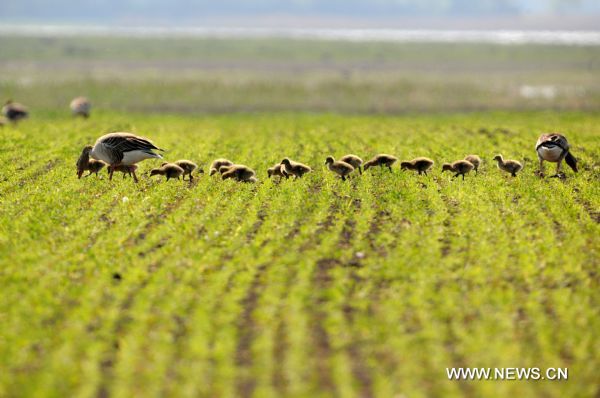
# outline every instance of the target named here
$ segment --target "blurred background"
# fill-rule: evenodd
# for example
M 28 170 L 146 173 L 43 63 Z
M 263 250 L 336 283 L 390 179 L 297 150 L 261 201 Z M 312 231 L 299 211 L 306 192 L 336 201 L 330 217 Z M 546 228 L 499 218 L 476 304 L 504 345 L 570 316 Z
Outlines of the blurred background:
M 97 109 L 136 112 L 207 113 L 271 111 L 298 111 L 364 113 L 437 112 L 500 109 L 541 109 L 598 110 L 600 105 L 600 0 L 331 0 L 225 0 L 221 1 L 159 0 L 3 0 L 0 4 L 0 97 L 15 99 L 42 113 L 63 111 L 70 99 L 81 94 L 89 97 Z

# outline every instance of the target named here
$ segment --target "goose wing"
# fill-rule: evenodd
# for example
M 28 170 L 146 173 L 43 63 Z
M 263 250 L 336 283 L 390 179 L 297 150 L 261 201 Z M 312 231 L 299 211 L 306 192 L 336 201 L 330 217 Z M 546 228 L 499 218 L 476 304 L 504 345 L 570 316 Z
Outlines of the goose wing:
M 112 133 L 104 136 L 100 140 L 104 146 L 121 152 L 128 152 L 138 150 L 151 152 L 153 150 L 163 150 L 156 146 L 150 141 L 148 139 L 127 133 Z
M 536 146 L 536 150 L 543 146 L 546 147 L 553 147 L 558 146 L 564 151 L 569 151 L 569 146 L 568 142 L 564 136 L 559 134 L 542 134 L 538 139 Z
M 140 137 L 130 133 L 111 133 L 99 138 L 97 144 L 101 144 L 104 150 L 110 154 L 110 158 L 115 162 L 122 161 L 125 152 L 140 151 L 155 155 L 153 150 L 158 150 L 163 151 L 146 138 Z

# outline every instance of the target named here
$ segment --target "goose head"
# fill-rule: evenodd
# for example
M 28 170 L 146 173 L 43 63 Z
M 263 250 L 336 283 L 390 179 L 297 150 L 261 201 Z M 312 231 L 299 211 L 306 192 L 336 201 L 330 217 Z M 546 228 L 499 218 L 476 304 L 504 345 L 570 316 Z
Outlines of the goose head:
M 155 168 L 150 171 L 150 176 L 159 175 L 160 175 L 164 174 L 164 170 L 163 170 L 160 168 Z
M 89 163 L 89 159 L 90 153 L 93 147 L 89 145 L 84 147 L 80 156 L 77 162 L 77 173 L 79 179 L 82 175 Z

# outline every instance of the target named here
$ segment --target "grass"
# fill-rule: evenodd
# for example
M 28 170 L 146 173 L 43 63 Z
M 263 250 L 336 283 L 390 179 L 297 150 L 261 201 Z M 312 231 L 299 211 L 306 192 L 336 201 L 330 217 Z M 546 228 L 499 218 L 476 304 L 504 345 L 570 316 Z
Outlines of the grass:
M 0 323 L 0 396 L 307 396 L 501 396 L 580 397 L 597 395 L 600 344 L 593 331 L 600 329 L 598 282 L 600 235 L 600 116 L 596 113 L 519 112 L 390 116 L 342 116 L 331 114 L 232 114 L 220 116 L 130 115 L 105 110 L 85 121 L 47 110 L 17 126 L 0 129 Z M 117 129 L 140 132 L 168 150 L 167 159 L 190 158 L 205 166 L 215 157 L 227 157 L 258 170 L 260 184 L 242 184 L 202 176 L 192 184 L 145 177 L 136 185 L 130 179 L 76 178 L 74 163 L 81 149 L 102 133 Z M 324 157 L 352 152 L 366 157 L 385 151 L 404 159 L 427 154 L 437 162 L 431 177 L 406 172 L 375 170 L 345 183 L 324 168 Z M 569 137 L 582 171 L 563 180 L 537 178 L 533 144 L 541 131 L 562 131 Z M 568 367 L 569 381 L 448 381 L 446 367 Z M 316 171 L 301 180 L 277 183 L 266 179 L 266 169 L 286 155 L 312 165 Z M 486 160 L 479 175 L 469 175 L 464 182 L 439 173 L 443 162 L 460 158 L 474 151 Z M 524 171 L 515 179 L 500 173 L 490 159 L 497 153 L 526 162 Z M 142 162 L 141 173 L 156 163 Z

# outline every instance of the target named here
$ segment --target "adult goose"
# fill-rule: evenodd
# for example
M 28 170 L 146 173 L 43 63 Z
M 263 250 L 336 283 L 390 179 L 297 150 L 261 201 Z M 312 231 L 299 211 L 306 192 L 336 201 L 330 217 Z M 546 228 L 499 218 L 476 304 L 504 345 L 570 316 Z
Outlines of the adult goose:
M 71 111 L 74 116 L 80 116 L 86 118 L 90 117 L 91 106 L 91 102 L 85 97 L 75 97 L 70 103 L 70 107 Z
M 109 174 L 111 180 L 116 166 L 132 166 L 143 160 L 153 158 L 163 158 L 160 154 L 155 153 L 153 150 L 163 151 L 147 139 L 127 132 L 116 132 L 104 135 L 97 140 L 90 153 L 91 158 L 103 161 L 108 164 Z M 135 182 L 139 182 L 133 168 L 131 169 Z
M 564 159 L 574 172 L 578 172 L 577 165 L 577 160 L 571 153 L 569 144 L 566 137 L 560 134 L 553 133 L 555 134 L 542 134 L 538 139 L 536 145 L 536 151 L 539 159 L 540 175 L 544 176 L 544 167 L 543 162 L 546 161 L 557 163 L 556 176 L 560 176 L 561 172 L 562 162 Z
M 26 107 L 18 103 L 11 100 L 8 100 L 2 108 L 2 113 L 4 117 L 11 122 L 15 123 L 19 121 L 28 117 L 29 113 Z

